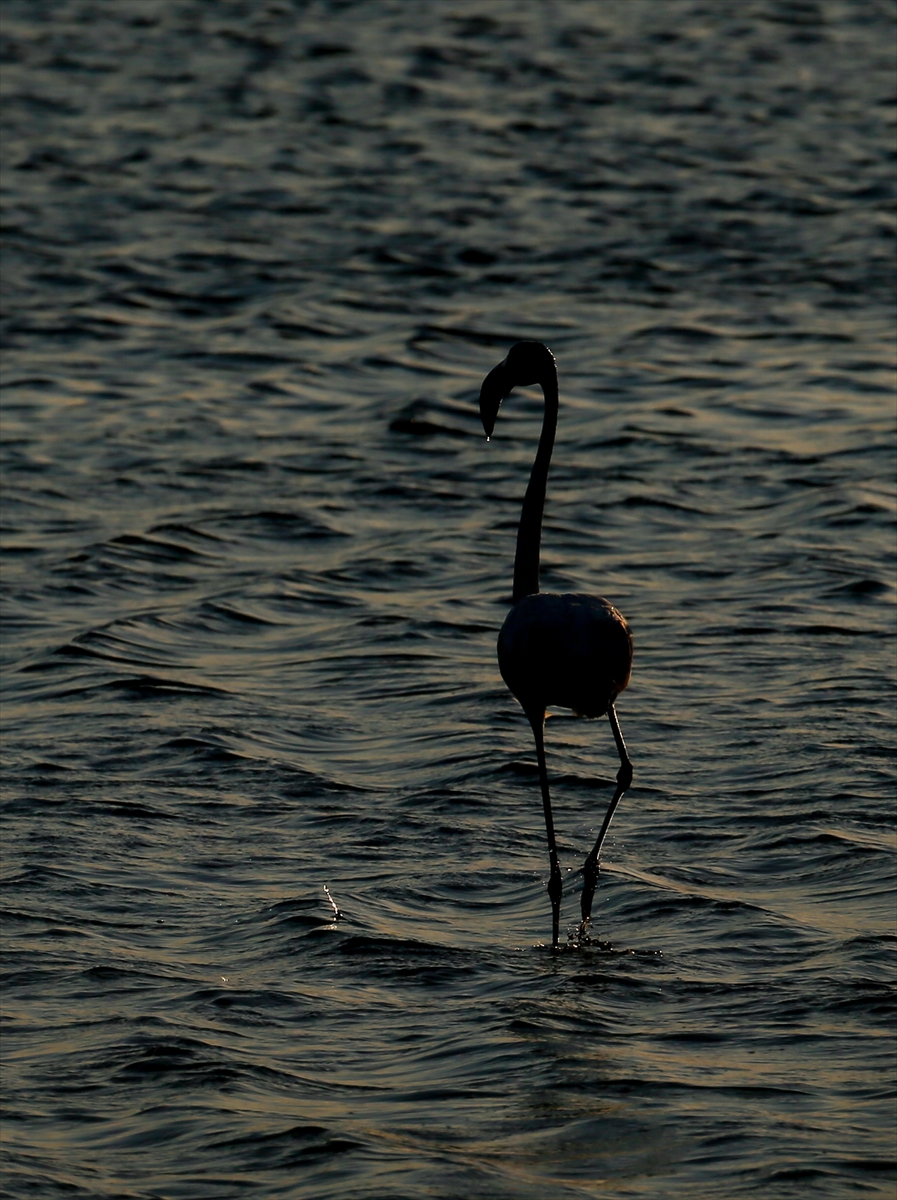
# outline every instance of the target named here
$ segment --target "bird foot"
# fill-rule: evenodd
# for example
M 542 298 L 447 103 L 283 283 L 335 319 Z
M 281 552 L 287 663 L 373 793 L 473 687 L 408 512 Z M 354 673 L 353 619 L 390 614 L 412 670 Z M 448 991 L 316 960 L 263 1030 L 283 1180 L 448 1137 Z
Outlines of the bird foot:
M 591 934 L 592 924 L 590 918 L 584 918 L 576 927 L 575 931 L 572 932 L 569 939 L 572 945 L 577 948 L 592 944 L 592 939 Z
M 568 948 L 572 950 L 590 949 L 591 950 L 610 951 L 614 948 L 610 941 L 603 941 L 592 935 L 592 925 L 591 920 L 587 918 L 580 923 L 568 936 Z

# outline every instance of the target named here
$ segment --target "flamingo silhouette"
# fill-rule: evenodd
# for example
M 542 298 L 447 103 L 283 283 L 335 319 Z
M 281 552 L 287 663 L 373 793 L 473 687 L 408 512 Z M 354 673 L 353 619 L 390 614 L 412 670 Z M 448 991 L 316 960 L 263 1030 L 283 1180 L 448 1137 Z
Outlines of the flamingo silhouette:
M 549 896 L 552 904 L 553 948 L 558 944 L 562 881 L 555 839 L 544 748 L 545 713 L 548 705 L 564 707 L 591 718 L 607 715 L 620 759 L 617 784 L 594 847 L 584 862 L 580 936 L 587 930 L 598 875 L 600 851 L 616 807 L 632 781 L 632 769 L 614 707 L 615 698 L 629 683 L 632 657 L 632 635 L 622 615 L 605 599 L 584 593 L 558 594 L 539 592 L 541 529 L 546 487 L 558 417 L 558 385 L 555 358 L 545 345 L 525 340 L 512 346 L 506 358 L 488 374 L 481 387 L 480 412 L 487 439 L 491 437 L 500 404 L 516 386 L 540 385 L 544 396 L 544 415 L 540 440 L 523 503 L 517 538 L 512 605 L 498 637 L 498 662 L 503 679 L 521 705 L 531 725 L 535 741 L 550 860 Z

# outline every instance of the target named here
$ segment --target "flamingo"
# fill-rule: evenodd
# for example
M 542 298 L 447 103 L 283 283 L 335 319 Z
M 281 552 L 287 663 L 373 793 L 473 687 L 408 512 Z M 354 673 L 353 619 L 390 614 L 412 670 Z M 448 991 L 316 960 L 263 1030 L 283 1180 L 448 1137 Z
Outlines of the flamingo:
M 583 593 L 554 594 L 539 591 L 541 529 L 547 480 L 556 431 L 559 401 L 556 362 L 550 350 L 540 342 L 522 341 L 512 346 L 505 359 L 486 376 L 480 391 L 480 413 L 487 440 L 491 437 L 501 403 L 515 387 L 539 384 L 545 397 L 542 431 L 521 511 L 516 548 L 512 605 L 499 634 L 497 651 L 501 675 L 528 718 L 535 740 L 550 862 L 548 893 L 552 904 L 553 950 L 558 944 L 562 880 L 555 838 L 544 746 L 544 726 L 547 706 L 560 706 L 591 719 L 607 715 L 621 763 L 616 779 L 616 787 L 596 841 L 583 866 L 580 939 L 586 935 L 598 876 L 600 851 L 617 806 L 630 785 L 633 773 L 615 709 L 615 700 L 631 679 L 632 637 L 625 619 L 605 598 Z

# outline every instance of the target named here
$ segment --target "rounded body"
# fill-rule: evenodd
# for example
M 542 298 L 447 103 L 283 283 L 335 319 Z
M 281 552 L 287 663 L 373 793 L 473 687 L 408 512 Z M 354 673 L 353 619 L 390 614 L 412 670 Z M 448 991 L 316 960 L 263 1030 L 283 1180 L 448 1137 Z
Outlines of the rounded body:
M 565 707 L 588 717 L 602 717 L 629 682 L 632 658 L 632 640 L 630 630 L 621 614 L 603 598 L 586 594 L 535 593 L 520 600 L 509 612 L 498 638 L 498 659 L 503 680 L 528 714 L 542 714 L 547 706 Z

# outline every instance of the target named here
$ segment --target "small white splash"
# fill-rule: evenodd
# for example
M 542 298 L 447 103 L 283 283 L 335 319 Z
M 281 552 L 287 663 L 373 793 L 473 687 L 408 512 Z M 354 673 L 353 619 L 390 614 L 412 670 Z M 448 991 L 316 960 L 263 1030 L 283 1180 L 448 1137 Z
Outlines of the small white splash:
M 334 900 L 327 885 L 322 885 L 326 897 L 328 902 L 332 908 L 335 920 L 339 920 L 342 915 L 340 910 Z

